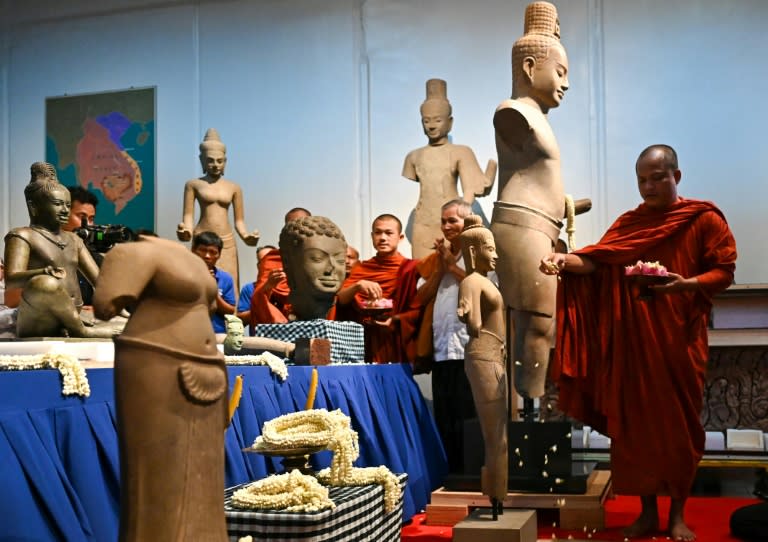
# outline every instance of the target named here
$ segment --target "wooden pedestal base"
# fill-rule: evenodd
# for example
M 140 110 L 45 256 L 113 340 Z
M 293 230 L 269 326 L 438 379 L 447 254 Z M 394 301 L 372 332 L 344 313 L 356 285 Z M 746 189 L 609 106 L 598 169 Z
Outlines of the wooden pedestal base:
M 453 542 L 537 542 L 537 525 L 536 512 L 532 510 L 507 510 L 494 521 L 492 517 L 490 508 L 477 508 L 468 516 L 453 527 Z
M 557 509 L 559 513 L 559 526 L 564 529 L 580 529 L 586 526 L 589 529 L 603 529 L 605 524 L 604 502 L 611 494 L 611 476 L 609 471 L 594 470 L 588 479 L 586 493 L 578 495 L 549 493 L 545 494 L 525 493 L 509 493 L 503 502 L 506 517 L 506 509 L 522 508 L 533 509 Z M 426 524 L 431 525 L 440 525 L 453 526 L 466 517 L 470 509 L 478 507 L 489 507 L 489 498 L 478 492 L 461 492 L 447 491 L 441 488 L 431 493 L 431 504 L 426 507 Z

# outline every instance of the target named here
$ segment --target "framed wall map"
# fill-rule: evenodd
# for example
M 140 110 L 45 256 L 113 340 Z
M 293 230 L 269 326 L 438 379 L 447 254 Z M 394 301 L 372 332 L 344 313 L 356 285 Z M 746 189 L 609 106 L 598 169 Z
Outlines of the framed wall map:
M 133 230 L 144 229 L 155 231 L 155 87 L 46 98 L 46 161 L 56 166 L 60 182 L 68 186 L 79 185 L 92 191 L 99 198 L 95 222 L 100 225 L 110 224 L 127 226 Z

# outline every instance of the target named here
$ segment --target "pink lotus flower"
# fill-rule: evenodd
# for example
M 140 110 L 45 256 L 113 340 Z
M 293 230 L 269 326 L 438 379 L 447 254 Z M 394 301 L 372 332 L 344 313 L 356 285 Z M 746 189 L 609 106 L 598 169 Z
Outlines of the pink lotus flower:
M 658 261 L 652 262 L 644 262 L 638 259 L 637 263 L 631 266 L 625 266 L 625 275 L 634 275 L 657 276 L 668 276 L 668 272 L 665 266 L 661 265 Z

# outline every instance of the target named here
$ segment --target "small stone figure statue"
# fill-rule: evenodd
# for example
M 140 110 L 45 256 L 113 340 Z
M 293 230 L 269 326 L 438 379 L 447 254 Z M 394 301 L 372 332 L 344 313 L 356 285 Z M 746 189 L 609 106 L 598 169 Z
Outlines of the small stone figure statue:
M 417 259 L 423 258 L 433 252 L 435 239 L 443 237 L 440 226 L 441 218 L 441 206 L 448 201 L 459 197 L 457 183 L 460 179 L 462 190 L 462 198 L 470 204 L 476 197 L 489 195 L 495 180 L 497 166 L 495 160 L 489 160 L 485 172 L 481 170 L 474 152 L 468 146 L 451 144 L 447 138 L 452 126 L 452 108 L 447 96 L 447 83 L 440 79 L 429 79 L 426 84 L 426 99 L 421 106 L 422 126 L 429 141 L 427 146 L 411 151 L 405 158 L 402 175 L 420 184 L 420 194 L 413 218 L 412 256 Z
M 132 312 L 123 334 L 115 339 L 115 398 L 121 473 L 120 516 L 120 542 L 200 540 L 226 542 L 228 538 L 221 498 L 224 491 L 224 436 L 229 417 L 227 400 L 228 380 L 224 357 L 218 352 L 209 314 L 215 305 L 217 286 L 203 260 L 177 242 L 149 236 L 140 236 L 136 242 L 119 244 L 107 253 L 94 297 L 94 308 L 97 316 L 106 320 L 129 306 Z
M 330 219 L 319 216 L 307 216 L 286 223 L 280 234 L 279 246 L 290 291 L 289 298 L 293 314 L 297 320 L 324 319 L 333 305 L 338 291 L 344 282 L 346 274 L 346 255 L 347 243 L 341 231 Z
M 558 240 L 566 210 L 566 198 L 561 177 L 560 154 L 558 144 L 547 119 L 548 110 L 559 106 L 568 87 L 568 60 L 560 39 L 560 26 L 555 6 L 547 2 L 535 2 L 527 6 L 525 14 L 525 34 L 515 42 L 512 50 L 513 96 L 498 106 L 494 119 L 499 166 L 499 190 L 492 217 L 491 228 L 499 250 L 498 275 L 500 287 L 506 306 L 510 308 L 514 332 L 514 384 L 517 391 L 524 399 L 528 410 L 532 411 L 533 399 L 544 394 L 547 369 L 554 332 L 554 317 L 557 283 L 554 276 L 542 276 L 538 269 L 541 255 L 550 253 Z M 590 200 L 578 200 L 575 205 L 575 214 L 589 210 Z
M 10 292 L 22 291 L 18 307 L 16 332 L 18 337 L 68 336 L 73 337 L 108 338 L 119 331 L 108 327 L 87 327 L 79 316 L 83 305 L 77 273 L 79 269 L 88 281 L 94 285 L 100 270 L 80 237 L 61 228 L 69 221 L 70 205 L 70 194 L 67 188 L 58 181 L 55 169 L 50 163 L 37 162 L 31 165 L 31 180 L 24 190 L 31 226 L 12 229 L 5 237 L 5 263 L 6 285 Z
M 485 451 L 484 465 L 481 470 L 481 491 L 490 497 L 494 521 L 503 511 L 503 501 L 507 494 L 508 473 L 507 412 L 507 386 L 504 351 L 505 347 L 504 335 L 505 331 L 504 302 L 498 289 L 487 277 L 487 273 L 495 269 L 497 256 L 493 235 L 482 224 L 481 217 L 469 214 L 464 220 L 464 228 L 461 234 L 462 253 L 468 274 L 459 285 L 458 318 L 466 323 L 469 340 L 465 349 L 465 369 L 471 388 L 483 436 Z
M 185 185 L 182 222 L 177 227 L 177 238 L 185 242 L 191 240 L 193 235 L 205 231 L 211 231 L 220 236 L 224 244 L 218 266 L 232 275 L 237 291 L 239 291 L 239 267 L 236 243 L 228 217 L 229 206 L 233 207 L 235 229 L 242 240 L 249 246 L 257 246 L 259 238 L 258 230 L 249 233 L 245 224 L 242 191 L 240 186 L 234 182 L 223 178 L 226 161 L 226 148 L 215 129 L 211 128 L 207 130 L 203 141 L 200 145 L 200 160 L 205 176 L 187 181 Z M 194 206 L 196 200 L 200 205 L 200 218 L 193 231 Z

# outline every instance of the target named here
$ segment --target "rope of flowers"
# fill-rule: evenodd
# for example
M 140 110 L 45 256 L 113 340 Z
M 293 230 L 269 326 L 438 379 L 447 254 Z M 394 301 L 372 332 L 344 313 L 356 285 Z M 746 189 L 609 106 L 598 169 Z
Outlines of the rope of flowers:
M 334 453 L 331 466 L 315 474 L 317 479 L 331 486 L 350 486 L 376 483 L 383 486 L 385 511 L 389 512 L 395 509 L 401 497 L 401 490 L 398 478 L 385 466 L 362 468 L 352 467 L 353 462 L 359 457 L 358 434 L 351 427 L 351 419 L 338 409 L 330 412 L 325 409 L 313 409 L 300 411 L 280 416 L 264 423 L 262 433 L 254 443 L 254 447 L 264 446 L 288 449 L 315 446 L 323 446 Z M 287 500 L 283 493 L 295 490 L 299 491 L 306 486 L 295 485 L 293 490 L 287 485 L 294 482 L 287 477 L 273 482 L 271 487 L 284 488 L 273 500 L 269 495 L 265 496 L 266 501 L 260 508 L 282 509 Z M 296 473 L 295 478 L 300 476 L 315 479 L 313 477 Z
M 309 512 L 335 508 L 335 504 L 329 497 L 329 488 L 322 485 L 312 476 L 303 475 L 299 470 L 294 470 L 289 473 L 271 476 L 253 483 L 234 492 L 231 498 L 232 504 L 240 508 L 267 509 L 275 509 L 293 512 Z
M 26 355 L 0 355 L 0 369 L 5 370 L 57 369 L 62 377 L 62 395 L 79 395 L 85 397 L 90 396 L 90 388 L 85 369 L 77 358 L 69 354 L 51 352 L 46 354 Z
M 288 374 L 287 367 L 283 359 L 269 352 L 263 352 L 262 354 L 256 355 L 245 355 L 225 356 L 225 363 L 229 365 L 265 365 L 269 367 L 271 372 L 277 376 L 283 381 L 287 380 Z
M 575 249 L 575 204 L 572 195 L 565 194 L 566 220 L 566 231 L 568 238 L 568 250 L 571 251 Z

